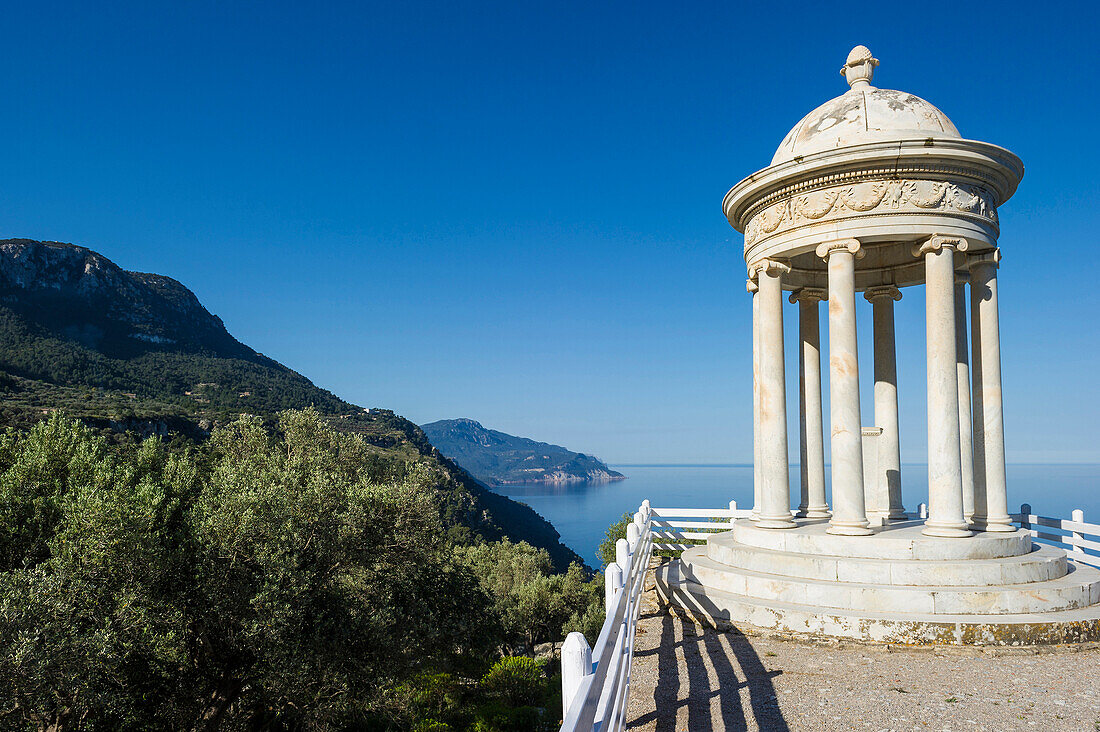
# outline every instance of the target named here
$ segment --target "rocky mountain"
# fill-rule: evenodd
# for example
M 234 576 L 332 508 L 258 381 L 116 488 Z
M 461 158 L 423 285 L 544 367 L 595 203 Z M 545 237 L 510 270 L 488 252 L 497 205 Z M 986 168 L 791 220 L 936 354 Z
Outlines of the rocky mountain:
M 238 342 L 183 284 L 165 276 L 125 271 L 99 253 L 71 244 L 16 239 L 0 241 L 0 426 L 23 427 L 59 409 L 123 440 L 156 435 L 185 443 L 204 439 L 212 427 L 243 412 L 270 417 L 282 409 L 313 407 L 341 430 L 356 432 L 376 448 L 381 474 L 400 474 L 412 460 L 432 464 L 440 476 L 438 489 L 451 532 L 494 540 L 506 537 L 546 549 L 560 569 L 581 558 L 560 543 L 556 529 L 531 509 L 488 490 L 435 449 L 419 427 L 389 410 L 360 408 L 313 384 L 308 378 Z
M 488 429 L 470 418 L 438 421 L 421 426 L 429 439 L 440 451 L 483 482 L 493 485 L 516 483 L 541 482 L 561 483 L 592 480 L 619 480 L 625 477 L 594 457 L 570 451 L 563 447 Z
M 125 271 L 105 257 L 86 248 L 54 242 L 0 240 L 0 369 L 16 376 L 62 386 L 132 393 L 131 400 L 157 400 L 186 410 L 191 407 L 230 414 L 246 410 L 270 411 L 313 403 L 320 409 L 337 410 L 350 406 L 332 394 L 313 385 L 307 378 L 260 354 L 231 337 L 221 320 L 208 312 L 188 289 L 174 279 L 158 275 Z
M 219 318 L 210 314 L 190 291 L 176 280 L 160 275 L 125 271 L 103 256 L 86 248 L 67 244 L 26 240 L 0 241 L 0 298 L 8 307 L 25 314 L 33 313 L 46 326 L 57 330 L 80 344 L 110 356 L 131 357 L 151 349 L 167 349 L 197 352 L 274 364 L 234 339 L 227 331 Z

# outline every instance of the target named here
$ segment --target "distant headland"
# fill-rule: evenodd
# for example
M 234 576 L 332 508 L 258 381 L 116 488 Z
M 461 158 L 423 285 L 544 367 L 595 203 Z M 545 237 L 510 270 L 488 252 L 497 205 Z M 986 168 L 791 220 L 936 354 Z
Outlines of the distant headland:
M 522 483 L 567 483 L 585 481 L 608 481 L 625 479 L 622 474 L 612 470 L 603 462 L 592 456 L 570 451 L 563 447 L 488 429 L 472 419 L 453 419 L 433 422 L 421 426 L 430 441 L 445 455 L 478 479 L 490 485 L 500 485 Z

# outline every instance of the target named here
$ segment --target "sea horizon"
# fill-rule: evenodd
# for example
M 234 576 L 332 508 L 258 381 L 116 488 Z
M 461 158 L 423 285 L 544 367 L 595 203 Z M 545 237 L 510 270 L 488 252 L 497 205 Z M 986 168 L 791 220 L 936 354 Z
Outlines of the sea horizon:
M 752 507 L 752 464 L 740 463 L 651 463 L 647 464 L 607 463 L 610 468 L 621 469 L 625 479 L 555 483 L 528 483 L 489 486 L 492 490 L 531 507 L 554 526 L 564 544 L 575 551 L 591 566 L 598 566 L 595 552 L 608 527 L 625 513 L 636 511 L 642 500 L 649 499 L 653 505 L 678 508 L 724 508 L 733 500 L 741 507 Z M 1009 512 L 1017 512 L 1022 503 L 1029 503 L 1036 514 L 1068 519 L 1073 509 L 1083 509 L 1086 521 L 1100 517 L 1100 493 L 1093 488 L 1100 480 L 1100 463 L 1046 463 L 1021 462 L 1007 464 Z M 927 501 L 927 464 L 902 462 L 903 504 L 907 511 L 915 512 L 919 504 Z M 799 499 L 799 471 L 796 463 L 790 466 L 791 506 L 796 506 Z M 830 470 L 826 470 L 827 487 L 831 482 Z
M 711 463 L 692 462 L 678 463 L 671 462 L 661 463 L 639 463 L 605 462 L 604 464 L 611 468 L 624 467 L 628 468 L 691 467 L 751 467 L 752 463 L 723 462 Z M 1088 466 L 1095 466 L 1100 467 L 1100 461 L 1007 461 L 1005 465 L 1040 466 L 1045 465 Z M 926 466 L 927 462 L 903 462 L 903 465 L 913 465 Z M 800 463 L 792 462 L 789 467 L 798 467 Z M 825 466 L 830 467 L 832 463 L 826 462 Z

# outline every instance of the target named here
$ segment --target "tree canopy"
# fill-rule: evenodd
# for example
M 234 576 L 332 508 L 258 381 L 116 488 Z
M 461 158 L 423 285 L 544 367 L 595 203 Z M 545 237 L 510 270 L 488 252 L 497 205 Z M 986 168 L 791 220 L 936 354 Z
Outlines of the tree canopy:
M 336 432 L 319 414 L 308 410 L 283 412 L 274 428 L 246 415 L 217 430 L 205 444 L 171 452 L 155 437 L 136 445 L 113 445 L 78 422 L 56 415 L 23 433 L 9 431 L 0 438 L 0 699 L 0 727 L 19 729 L 280 728 L 406 729 L 433 719 L 447 729 L 518 729 L 555 713 L 549 670 L 515 662 L 481 683 L 501 654 L 530 654 L 536 644 L 560 639 L 571 629 L 597 630 L 602 620 L 599 586 L 579 564 L 556 575 L 545 550 L 445 531 L 445 507 L 430 466 L 414 463 L 401 476 L 381 475 L 369 458 L 372 447 L 357 435 Z M 451 703 L 416 703 L 438 697 Z

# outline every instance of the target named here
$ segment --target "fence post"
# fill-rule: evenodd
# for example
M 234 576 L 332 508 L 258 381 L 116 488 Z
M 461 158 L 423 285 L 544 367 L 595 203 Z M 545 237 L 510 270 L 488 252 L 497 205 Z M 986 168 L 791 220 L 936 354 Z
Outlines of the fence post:
M 605 615 L 610 616 L 612 610 L 615 594 L 623 584 L 623 573 L 621 567 L 616 563 L 611 563 L 605 570 Z
M 630 565 L 630 550 L 627 540 L 621 538 L 616 541 L 616 562 L 622 570 L 624 583 L 629 573 Z
M 1021 513 L 1021 527 L 1030 530 L 1031 528 L 1030 516 L 1032 512 L 1032 508 L 1030 504 L 1025 503 L 1021 505 L 1020 511 Z
M 1071 517 L 1072 521 L 1079 523 L 1084 523 L 1083 509 L 1076 509 L 1072 511 Z M 1070 533 L 1075 542 L 1081 541 L 1085 537 L 1080 533 L 1075 531 Z M 1074 543 L 1071 550 L 1072 552 L 1083 553 L 1083 550 L 1080 544 Z
M 593 673 L 591 649 L 583 634 L 579 632 L 571 632 L 564 641 L 561 652 L 562 692 L 563 719 L 566 717 L 583 678 Z
M 636 523 L 630 523 L 627 528 L 627 540 L 630 552 L 633 556 L 638 546 L 641 533 L 640 528 Z
M 918 507 L 918 515 L 920 519 L 928 519 L 928 513 L 927 504 L 921 502 Z
M 645 518 L 643 513 L 640 509 L 638 512 L 635 512 L 633 519 L 634 524 L 637 525 L 640 530 L 644 527 L 645 522 Z
M 651 505 L 649 499 L 644 499 L 641 505 L 641 510 L 645 519 L 649 519 L 651 512 Z
M 731 500 L 728 505 L 731 515 L 729 519 L 729 523 L 731 524 L 735 523 L 737 519 L 736 516 L 737 508 L 737 504 L 735 500 Z

